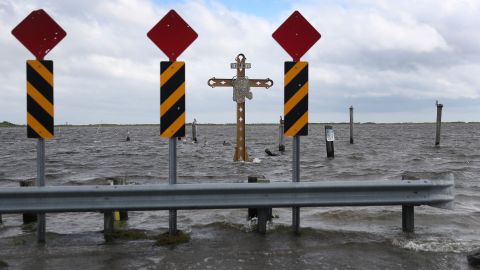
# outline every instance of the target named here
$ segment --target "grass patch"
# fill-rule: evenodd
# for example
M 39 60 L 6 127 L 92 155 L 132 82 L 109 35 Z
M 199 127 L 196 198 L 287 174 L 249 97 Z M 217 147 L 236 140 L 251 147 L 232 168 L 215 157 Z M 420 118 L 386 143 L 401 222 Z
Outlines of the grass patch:
M 190 235 L 180 230 L 178 230 L 176 234 L 171 235 L 167 232 L 161 234 L 153 238 L 155 240 L 157 245 L 172 245 L 184 243 L 188 242 L 190 239 Z

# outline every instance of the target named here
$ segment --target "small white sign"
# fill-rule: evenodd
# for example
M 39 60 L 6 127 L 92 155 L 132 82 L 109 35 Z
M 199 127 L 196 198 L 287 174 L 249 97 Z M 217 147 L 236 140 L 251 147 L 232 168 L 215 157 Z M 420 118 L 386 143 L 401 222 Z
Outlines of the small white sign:
M 336 140 L 335 139 L 334 134 L 334 130 L 332 129 L 326 129 L 326 139 L 328 142 Z
M 241 65 L 240 67 L 246 69 L 250 69 L 251 67 L 251 63 L 245 63 L 245 65 Z M 236 69 L 237 67 L 237 63 L 231 63 L 231 69 Z

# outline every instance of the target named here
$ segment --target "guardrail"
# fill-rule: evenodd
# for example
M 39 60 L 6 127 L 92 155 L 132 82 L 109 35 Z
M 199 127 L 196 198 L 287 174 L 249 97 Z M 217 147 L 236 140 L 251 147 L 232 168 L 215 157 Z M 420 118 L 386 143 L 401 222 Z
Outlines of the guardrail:
M 303 182 L 291 183 L 283 182 L 250 184 L 246 183 L 226 183 L 180 184 L 108 186 L 55 186 L 33 187 L 8 187 L 0 188 L 0 213 L 18 213 L 79 212 L 100 211 L 105 212 L 105 233 L 110 234 L 113 229 L 112 221 L 110 213 L 115 210 L 167 210 L 198 209 L 247 208 L 256 208 L 260 210 L 273 207 L 309 207 L 402 205 L 402 229 L 408 233 L 414 230 L 414 206 L 425 205 L 443 208 L 450 208 L 454 199 L 454 180 L 445 180 L 342 181 Z M 261 222 L 264 227 L 266 222 Z

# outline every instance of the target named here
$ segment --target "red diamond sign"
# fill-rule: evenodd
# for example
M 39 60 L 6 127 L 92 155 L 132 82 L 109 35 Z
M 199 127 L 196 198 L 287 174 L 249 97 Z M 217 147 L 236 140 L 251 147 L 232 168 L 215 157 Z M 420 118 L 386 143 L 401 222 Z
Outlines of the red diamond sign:
M 170 61 L 176 61 L 176 58 L 199 36 L 177 13 L 173 10 L 171 10 L 146 34 L 160 49 L 160 50 L 166 54 Z
M 272 35 L 272 36 L 284 49 L 293 59 L 296 62 L 300 61 L 300 59 L 321 37 L 320 33 L 297 11 L 295 11 Z
M 12 30 L 12 34 L 33 54 L 35 55 L 38 60 L 43 60 L 44 56 L 50 52 L 66 35 L 66 32 L 42 9 L 32 12 Z

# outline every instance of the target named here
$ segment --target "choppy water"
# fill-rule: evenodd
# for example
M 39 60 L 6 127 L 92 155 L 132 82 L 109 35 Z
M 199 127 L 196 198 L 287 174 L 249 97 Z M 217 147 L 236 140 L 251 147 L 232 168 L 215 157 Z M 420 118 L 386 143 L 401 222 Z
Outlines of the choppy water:
M 118 240 L 112 244 L 105 244 L 103 238 L 103 215 L 96 213 L 67 213 L 47 215 L 47 245 L 36 246 L 33 228 L 22 225 L 21 215 L 4 215 L 0 231 L 0 260 L 9 264 L 12 269 L 295 269 L 468 269 L 465 253 L 480 246 L 480 124 L 443 124 L 441 147 L 433 147 L 435 128 L 433 124 L 362 124 L 355 127 L 355 145 L 348 144 L 348 125 L 335 125 L 335 159 L 326 159 L 323 129 L 322 125 L 310 125 L 310 136 L 301 138 L 301 181 L 388 179 L 400 179 L 403 173 L 425 178 L 455 177 L 456 198 L 454 211 L 416 206 L 415 234 L 401 233 L 401 207 L 356 207 L 302 208 L 301 215 L 302 234 L 296 237 L 290 232 L 291 209 L 274 209 L 272 213 L 277 216 L 269 226 L 267 236 L 255 234 L 246 220 L 246 209 L 222 210 L 178 211 L 178 225 L 191 234 L 190 242 L 172 247 L 155 246 L 151 240 Z M 56 129 L 56 139 L 47 142 L 46 185 L 79 185 L 106 184 L 113 179 L 122 179 L 140 184 L 150 183 L 168 183 L 167 141 L 158 137 L 158 127 L 94 127 L 88 128 L 62 127 Z M 247 138 L 249 153 L 255 162 L 247 163 L 232 163 L 233 146 L 223 146 L 224 140 L 233 143 L 235 126 L 199 126 L 199 144 L 192 144 L 189 140 L 178 144 L 178 183 L 246 182 L 248 175 L 262 174 L 272 181 L 291 181 L 291 140 L 286 140 L 286 154 L 275 157 L 265 156 L 264 149 L 276 150 L 278 126 L 247 126 Z M 35 140 L 26 139 L 25 128 L 2 128 L 0 132 L 0 186 L 18 186 L 20 180 L 35 179 Z M 140 229 L 152 234 L 168 230 L 168 213 L 164 211 L 149 212 L 131 212 L 125 228 Z M 128 131 L 132 140 L 124 142 Z

